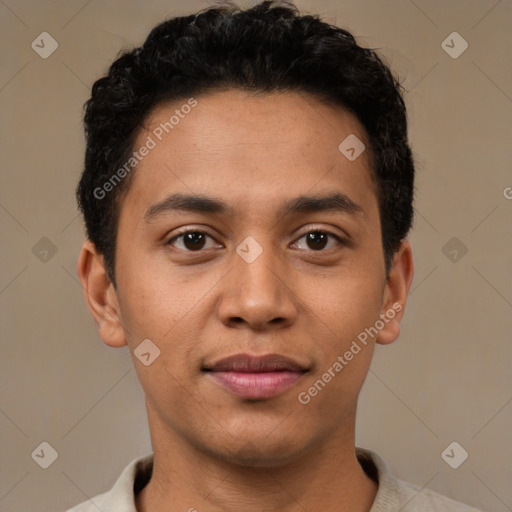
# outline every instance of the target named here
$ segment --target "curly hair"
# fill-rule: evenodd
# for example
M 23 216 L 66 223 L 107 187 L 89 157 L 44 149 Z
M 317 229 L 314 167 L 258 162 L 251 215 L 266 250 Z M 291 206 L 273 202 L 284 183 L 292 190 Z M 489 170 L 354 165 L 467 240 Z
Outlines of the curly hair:
M 107 194 L 97 192 L 132 155 L 135 139 L 152 109 L 162 103 L 222 90 L 239 89 L 255 92 L 305 92 L 329 104 L 341 107 L 355 116 L 365 129 L 370 145 L 371 174 L 376 183 L 381 223 L 383 253 L 388 272 L 395 252 L 411 227 L 413 216 L 414 165 L 407 137 L 407 116 L 400 83 L 374 50 L 359 46 L 348 31 L 320 20 L 318 15 L 301 15 L 292 2 L 264 1 L 245 10 L 229 2 L 203 10 L 193 15 L 171 18 L 154 27 L 141 47 L 123 52 L 111 65 L 107 74 L 94 83 L 91 96 L 85 104 L 84 122 L 86 141 L 84 169 L 76 193 L 79 207 L 84 217 L 88 237 L 105 260 L 106 271 L 111 282 L 116 286 L 114 265 L 118 221 L 121 202 L 129 187 L 135 171 L 129 174 Z

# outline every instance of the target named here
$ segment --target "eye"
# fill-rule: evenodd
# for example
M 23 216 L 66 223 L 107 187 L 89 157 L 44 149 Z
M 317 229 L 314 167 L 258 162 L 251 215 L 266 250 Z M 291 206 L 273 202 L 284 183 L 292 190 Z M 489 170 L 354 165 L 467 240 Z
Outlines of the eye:
M 297 240 L 305 239 L 307 245 L 306 250 L 321 251 L 325 249 L 329 242 L 329 238 L 335 239 L 338 245 L 346 245 L 344 240 L 336 234 L 329 231 L 323 230 L 312 230 L 302 236 Z M 296 241 L 293 245 L 297 245 Z M 332 248 L 332 246 L 327 248 L 328 249 Z
M 176 235 L 169 240 L 166 244 L 187 252 L 198 252 L 204 249 L 214 248 L 216 245 L 214 243 L 208 247 L 207 244 L 208 239 L 215 241 L 210 235 L 202 231 L 196 230 L 189 230 Z M 293 245 L 297 247 L 300 240 L 305 239 L 306 247 L 302 249 L 318 252 L 335 247 L 337 245 L 346 245 L 345 241 L 338 235 L 330 231 L 317 229 L 309 231 L 300 237 Z M 334 239 L 337 243 L 328 247 L 329 243 L 329 239 Z
M 190 252 L 199 251 L 205 248 L 207 238 L 214 240 L 211 236 L 204 232 L 195 230 L 191 230 L 179 234 L 170 239 L 167 243 L 167 245 L 178 246 L 173 242 L 180 240 L 182 246 L 177 248 Z

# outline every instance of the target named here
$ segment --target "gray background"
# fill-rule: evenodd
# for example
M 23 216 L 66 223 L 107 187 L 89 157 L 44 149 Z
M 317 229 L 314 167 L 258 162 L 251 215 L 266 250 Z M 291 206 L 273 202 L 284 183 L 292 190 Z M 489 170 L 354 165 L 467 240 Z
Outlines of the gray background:
M 398 477 L 435 490 L 488 511 L 512 511 L 512 374 L 510 370 L 512 321 L 512 186 L 511 155 L 512 75 L 511 0 L 467 1 L 416 0 L 386 1 L 297 1 L 297 5 L 353 32 L 361 45 L 377 48 L 404 82 L 410 122 L 410 137 L 417 164 L 416 222 L 411 236 L 416 264 L 416 273 L 400 339 L 390 346 L 379 347 L 361 396 L 356 442 L 381 454 Z M 2 247 L 0 278 L 1 349 L 0 366 L 0 510 L 4 512 L 60 511 L 108 489 L 128 462 L 151 450 L 143 398 L 127 348 L 114 350 L 102 344 L 84 300 L 74 267 L 84 235 L 73 193 L 81 170 L 84 147 L 81 122 L 82 106 L 94 81 L 102 75 L 119 50 L 141 44 L 150 29 L 165 17 L 192 13 L 209 5 L 203 1 L 56 1 L 0 0 L 0 28 L 3 40 L 0 74 L 1 144 L 0 220 Z M 450 468 L 440 455 L 451 442 L 457 441 L 470 455 L 458 469 Z M 470 45 L 457 59 L 449 56 L 440 44 L 456 30 Z M 30 455 L 45 441 L 58 452 L 58 459 L 47 469 L 42 469 Z M 58 42 L 58 49 L 45 60 L 30 45 L 45 30 Z

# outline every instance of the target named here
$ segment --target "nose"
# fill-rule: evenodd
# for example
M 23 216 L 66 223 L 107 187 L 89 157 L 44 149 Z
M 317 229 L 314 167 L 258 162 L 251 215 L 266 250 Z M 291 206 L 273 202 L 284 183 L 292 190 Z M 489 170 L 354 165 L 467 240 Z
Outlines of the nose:
M 296 320 L 298 299 L 290 286 L 288 273 L 285 268 L 285 263 L 280 261 L 273 251 L 265 248 L 256 260 L 249 263 L 235 253 L 234 258 L 234 266 L 222 281 L 223 288 L 219 300 L 217 311 L 221 321 L 227 326 L 238 328 L 248 327 L 254 330 L 264 330 L 282 328 L 290 325 Z

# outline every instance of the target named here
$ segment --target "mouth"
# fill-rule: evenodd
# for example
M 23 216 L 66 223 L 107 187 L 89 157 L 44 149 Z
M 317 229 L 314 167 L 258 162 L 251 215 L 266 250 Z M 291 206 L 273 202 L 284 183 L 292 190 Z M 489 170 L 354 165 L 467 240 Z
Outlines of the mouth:
M 252 356 L 245 354 L 239 354 L 221 360 L 211 365 L 204 366 L 202 370 L 210 378 L 225 389 L 240 398 L 252 400 L 268 399 L 281 393 L 290 388 L 309 371 L 306 367 L 287 357 L 276 354 L 271 354 L 263 356 Z

